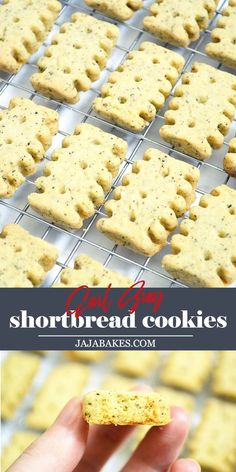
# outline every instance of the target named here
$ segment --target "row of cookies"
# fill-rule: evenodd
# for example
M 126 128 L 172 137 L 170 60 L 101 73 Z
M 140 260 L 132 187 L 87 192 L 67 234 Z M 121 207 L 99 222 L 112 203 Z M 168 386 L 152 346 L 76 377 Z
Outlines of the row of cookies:
M 58 0 L 45 0 L 35 1 L 21 0 L 17 2 L 6 0 L 0 8 L 0 37 L 2 41 L 2 51 L 0 51 L 0 69 L 10 72 L 17 72 L 33 53 L 37 51 L 51 29 L 62 7 Z M 186 47 L 193 41 L 197 40 L 203 30 L 207 28 L 216 11 L 218 0 L 196 0 L 193 6 L 191 0 L 178 1 L 166 0 L 157 0 L 151 5 L 150 16 L 145 17 L 143 22 L 145 30 L 154 35 L 160 40 L 177 46 Z M 101 48 L 103 57 L 107 52 L 108 38 L 115 40 L 119 30 L 111 24 L 92 19 L 89 15 L 77 13 L 71 17 L 71 22 L 62 25 L 60 33 L 67 33 L 67 37 L 60 43 L 59 47 L 62 52 L 72 54 L 70 66 L 76 61 L 80 65 L 86 50 L 87 55 L 93 55 L 94 60 L 99 52 L 95 45 Z M 206 53 L 231 67 L 236 67 L 236 46 L 234 26 L 236 15 L 236 0 L 229 0 L 229 5 L 222 11 L 222 15 L 211 34 L 211 42 L 206 45 Z M 129 19 L 135 11 L 142 7 L 142 0 L 122 0 L 119 4 L 114 0 L 85 0 L 87 5 L 121 21 Z M 85 70 L 85 82 L 91 79 L 95 80 L 101 66 L 98 59 L 95 73 L 93 64 L 93 72 Z M 84 47 L 83 55 L 77 50 L 82 47 L 77 48 L 72 39 L 73 34 L 78 37 Z M 56 35 L 52 41 L 53 45 L 58 44 Z M 104 33 L 106 37 L 104 45 Z M 14 42 L 17 36 L 18 42 Z
M 190 437 L 189 450 L 192 456 L 199 461 L 204 470 L 213 470 L 217 472 L 230 472 L 234 470 L 236 457 L 234 445 L 235 431 L 235 405 L 221 400 L 211 399 L 204 404 L 203 413 L 199 425 Z M 88 381 L 89 370 L 86 366 L 75 362 L 60 364 L 52 370 L 45 382 L 39 389 L 27 415 L 27 423 L 30 427 L 42 430 L 48 427 L 66 402 L 72 396 L 81 394 Z M 184 388 L 192 392 L 201 391 L 213 366 L 211 352 L 181 352 L 172 352 L 164 363 L 161 379 L 167 386 L 156 387 L 156 391 L 168 400 L 170 404 L 183 406 L 191 415 L 195 408 L 195 398 L 190 394 L 180 389 Z M 39 357 L 28 353 L 12 353 L 7 358 L 3 367 L 5 390 L 3 390 L 3 417 L 10 419 L 13 415 L 29 388 L 39 363 Z M 149 368 L 149 372 L 155 372 L 159 359 L 159 353 L 140 351 L 136 352 L 119 352 L 114 356 L 113 367 L 119 375 L 111 375 L 105 378 L 101 387 L 106 390 L 121 391 L 133 388 L 139 382 L 138 378 L 147 377 L 147 370 L 143 369 L 143 373 L 136 370 L 136 365 L 142 363 Z M 217 394 L 220 376 L 222 388 L 227 378 L 228 391 L 224 398 L 235 399 L 235 352 L 222 352 L 216 360 L 217 372 L 213 372 L 213 392 Z M 17 433 L 3 455 L 3 461 L 7 467 L 12 459 L 12 454 L 21 452 L 27 445 L 27 437 L 30 443 L 37 434 L 27 431 L 22 434 Z M 85 361 L 86 353 L 88 361 L 95 360 L 99 362 L 103 359 L 104 352 L 89 356 L 90 351 L 84 353 L 76 352 L 67 353 L 67 357 Z M 134 438 L 134 447 L 146 432 L 148 428 L 139 428 Z M 136 377 L 124 377 L 127 360 L 130 367 L 129 374 Z M 19 364 L 21 368 L 21 378 L 13 373 L 20 370 Z M 189 355 L 191 356 L 192 371 L 190 367 L 186 371 L 186 365 L 190 366 Z M 14 384 L 10 398 L 7 391 Z M 136 354 L 138 355 L 138 362 L 134 362 Z M 178 387 L 179 390 L 175 390 L 171 387 Z M 173 383 L 169 382 L 173 376 Z M 179 382 L 175 383 L 178 376 Z M 18 449 L 22 444 L 22 450 Z M 182 376 L 184 380 L 181 385 Z

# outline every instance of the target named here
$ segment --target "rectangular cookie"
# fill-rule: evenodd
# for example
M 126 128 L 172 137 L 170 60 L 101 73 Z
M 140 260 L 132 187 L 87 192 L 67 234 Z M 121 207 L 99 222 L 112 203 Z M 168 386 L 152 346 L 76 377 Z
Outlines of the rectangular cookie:
M 11 197 L 17 189 L 25 180 L 25 176 L 35 173 L 37 169 L 37 163 L 43 159 L 45 152 L 51 145 L 53 136 L 57 133 L 58 127 L 58 113 L 51 109 L 43 106 L 39 106 L 30 100 L 22 97 L 15 97 L 10 100 L 8 109 L 0 110 L 0 147 L 1 151 L 0 156 L 0 197 Z
M 102 384 L 102 389 L 105 390 L 118 391 L 116 392 L 130 390 L 134 387 L 135 387 L 136 383 L 134 379 L 131 379 L 124 376 L 118 375 L 109 375 L 104 378 Z
M 48 271 L 54 266 L 58 255 L 58 251 L 54 246 L 39 238 L 31 235 L 30 233 L 17 224 L 9 224 L 4 227 L 0 236 L 0 258 L 1 262 L 0 273 L 0 287 L 5 288 L 13 287 L 14 288 L 28 288 L 35 287 L 41 284 L 46 276 Z
M 208 351 L 172 351 L 169 355 L 164 366 L 162 368 L 160 377 L 162 382 L 167 385 L 195 393 L 201 391 L 209 375 L 212 364 L 212 352 Z
M 30 411 L 27 416 L 26 422 L 28 426 L 40 430 L 47 429 L 54 421 L 66 403 L 74 397 L 80 395 L 88 381 L 89 375 L 89 371 L 86 366 L 75 363 L 65 363 L 55 367 L 49 374 L 45 382 L 37 393 Z
M 156 113 L 163 105 L 178 77 L 184 65 L 184 60 L 179 54 L 150 42 L 144 42 L 140 45 L 139 50 L 134 50 L 129 53 L 124 63 L 118 67 L 116 71 L 109 76 L 108 82 L 101 87 L 101 96 L 94 99 L 93 106 L 94 111 L 106 119 L 134 132 L 142 131 L 155 117 Z
M 51 44 L 45 51 L 44 56 L 39 59 L 38 64 L 39 72 L 32 75 L 31 80 L 34 89 L 47 96 L 59 100 L 63 100 L 69 103 L 76 103 L 79 99 L 79 92 L 89 90 L 92 83 L 99 78 L 101 70 L 105 68 L 107 60 L 117 40 L 119 29 L 114 25 L 97 19 L 89 15 L 78 12 L 72 15 L 70 21 L 62 25 L 59 33 L 52 38 Z
M 223 10 L 215 28 L 211 31 L 211 42 L 208 43 L 205 48 L 206 53 L 219 61 L 229 67 L 236 68 L 236 0 L 229 0 L 227 7 Z
M 9 442 L 5 447 L 2 454 L 1 461 L 1 471 L 3 472 L 7 471 L 7 470 L 24 451 L 26 449 L 30 446 L 30 444 L 38 438 L 38 434 L 30 431 L 21 430 L 23 431 L 18 431 L 14 433 Z
M 127 145 L 125 141 L 109 133 L 104 132 L 98 128 L 88 124 L 81 124 L 76 127 L 74 135 L 66 137 L 63 141 L 62 147 L 54 151 L 52 155 L 51 161 L 46 163 L 43 170 L 44 176 L 37 178 L 35 184 L 40 193 L 31 193 L 28 198 L 30 205 L 37 211 L 54 222 L 63 226 L 75 229 L 81 228 L 83 224 L 83 220 L 92 216 L 95 212 L 95 208 L 101 205 L 104 200 L 105 194 L 111 187 L 113 177 L 119 172 L 119 167 L 125 156 Z
M 187 393 L 164 386 L 159 386 L 155 388 L 156 392 L 163 396 L 163 397 L 167 399 L 167 400 L 171 406 L 175 406 L 183 408 L 188 414 L 192 414 L 193 411 L 196 403 L 194 396 Z
M 160 355 L 158 351 L 146 351 L 118 351 L 115 355 L 113 362 L 113 368 L 116 372 L 134 377 L 148 377 L 151 371 L 157 364 L 159 359 L 159 355 Z
M 85 0 L 85 3 L 90 7 L 96 9 L 109 16 L 118 20 L 123 21 L 130 19 L 133 15 L 135 11 L 136 11 L 142 7 L 142 0 L 118 0 L 120 1 L 114 0 Z
M 156 149 L 148 149 L 145 153 L 143 159 L 136 161 L 133 165 L 131 174 L 127 174 L 123 177 L 122 186 L 116 188 L 113 193 L 113 199 L 105 202 L 105 210 L 108 217 L 98 220 L 97 229 L 121 246 L 126 246 L 130 249 L 146 256 L 152 256 L 161 250 L 167 243 L 168 236 L 176 227 L 178 223 L 178 217 L 182 216 L 189 208 L 195 197 L 195 190 L 199 177 L 199 172 L 197 168 L 177 159 L 171 157 Z
M 219 149 L 222 145 L 224 141 L 224 137 L 229 130 L 236 108 L 236 76 L 230 74 L 216 69 L 209 65 L 204 63 L 194 63 L 190 72 L 185 73 L 182 78 L 182 85 L 176 87 L 174 94 L 174 98 L 170 101 L 168 110 L 164 116 L 166 124 L 160 128 L 160 134 L 163 139 L 171 144 L 177 149 L 198 159 L 204 160 L 210 157 L 212 153 L 212 149 Z
M 62 288 L 77 287 L 85 284 L 91 287 L 107 287 L 111 283 L 113 287 L 127 287 L 132 285 L 133 281 L 122 275 L 118 273 L 112 271 L 103 266 L 103 265 L 89 256 L 85 255 L 81 255 L 76 257 L 74 263 L 74 269 L 68 268 L 62 270 L 60 278 L 60 281 L 54 284 L 54 288 Z
M 145 29 L 156 36 L 161 40 L 172 44 L 179 47 L 187 47 L 192 41 L 196 41 L 200 36 L 201 31 L 207 27 L 215 12 L 218 0 L 157 0 L 150 6 L 150 16 L 145 17 L 143 22 Z
M 60 2 L 56 0 L 3 0 L 3 5 L 0 6 L 0 41 L 1 45 L 0 52 L 0 70 L 12 73 L 16 73 L 22 65 L 26 63 L 29 58 L 41 45 L 51 29 L 56 18 L 61 8 Z
M 85 420 L 91 424 L 103 424 L 126 425 L 166 425 L 171 421 L 170 410 L 168 402 L 158 394 L 153 392 L 118 392 L 103 390 L 97 390 L 86 394 L 83 399 L 83 415 Z
M 171 241 L 172 254 L 168 254 L 163 258 L 162 263 L 163 267 L 175 278 L 177 278 L 191 286 L 198 287 L 225 287 L 233 282 L 236 278 L 236 191 L 224 185 L 221 185 L 208 194 L 201 197 L 199 205 L 190 209 L 189 218 L 181 222 L 180 229 L 180 234 L 174 235 Z
M 236 137 L 230 141 L 229 146 L 228 153 L 225 155 L 224 160 L 224 170 L 231 176 L 236 178 Z
M 4 420 L 11 419 L 31 386 L 34 377 L 39 367 L 40 361 L 36 355 L 24 352 L 16 352 L 18 351 L 8 354 L 1 368 L 1 378 L 2 382 L 1 393 L 1 415 Z
M 106 355 L 106 351 L 88 350 L 84 350 L 86 351 L 66 351 L 64 352 L 66 357 L 72 360 L 77 361 L 87 362 L 89 363 L 100 362 Z
M 213 372 L 213 376 L 211 388 L 212 388 L 212 392 L 216 395 L 223 397 L 227 399 L 236 401 L 236 351 L 221 351 L 218 358 Z
M 204 471 L 205 472 L 234 472 L 236 468 L 236 427 L 236 405 L 214 399 L 210 399 L 205 405 L 200 423 L 194 432 L 190 440 L 188 449 L 189 455 L 199 463 Z

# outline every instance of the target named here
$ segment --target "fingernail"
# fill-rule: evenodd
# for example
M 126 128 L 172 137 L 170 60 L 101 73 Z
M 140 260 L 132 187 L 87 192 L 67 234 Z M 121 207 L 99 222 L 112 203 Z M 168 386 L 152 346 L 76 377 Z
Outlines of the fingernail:
M 201 468 L 200 466 L 195 460 L 191 459 L 186 459 L 185 461 L 186 463 L 185 468 L 186 466 L 186 471 L 189 472 L 201 472 Z
M 78 420 L 80 405 L 80 400 L 77 398 L 73 398 L 67 403 L 61 412 L 58 416 L 55 422 L 57 424 L 58 424 L 69 427 L 73 422 Z

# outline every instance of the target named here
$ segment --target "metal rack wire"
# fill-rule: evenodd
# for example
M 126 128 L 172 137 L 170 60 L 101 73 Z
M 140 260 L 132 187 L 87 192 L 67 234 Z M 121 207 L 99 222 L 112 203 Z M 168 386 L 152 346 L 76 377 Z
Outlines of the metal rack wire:
M 39 50 L 21 70 L 17 75 L 0 73 L 0 108 L 6 108 L 10 98 L 15 95 L 22 95 L 33 100 L 38 103 L 51 107 L 56 110 L 63 119 L 59 121 L 59 131 L 55 141 L 59 141 L 64 137 L 73 132 L 73 127 L 78 123 L 89 122 L 128 141 L 129 145 L 128 155 L 122 166 L 118 175 L 114 180 L 111 190 L 106 194 L 105 200 L 109 199 L 114 188 L 136 159 L 142 157 L 144 148 L 155 147 L 179 159 L 190 163 L 201 169 L 201 177 L 197 191 L 197 198 L 209 191 L 217 185 L 223 183 L 236 188 L 236 182 L 223 171 L 223 157 L 227 148 L 229 139 L 235 134 L 236 124 L 235 118 L 221 150 L 213 153 L 212 158 L 206 162 L 199 161 L 175 149 L 160 139 L 158 128 L 163 122 L 163 115 L 173 91 L 163 107 L 142 134 L 135 134 L 94 115 L 91 104 L 94 96 L 99 95 L 101 84 L 105 82 L 107 77 L 125 58 L 128 52 L 137 48 L 142 40 L 149 40 L 182 53 L 186 59 L 185 65 L 177 84 L 181 81 L 182 74 L 188 70 L 194 60 L 207 62 L 222 70 L 228 69 L 207 56 L 203 49 L 204 43 L 209 40 L 209 34 L 227 1 L 223 0 L 219 3 L 218 9 L 207 30 L 203 31 L 198 41 L 183 49 L 174 48 L 167 44 L 160 43 L 155 37 L 144 31 L 140 25 L 144 16 L 148 14 L 148 6 L 154 1 L 144 0 L 144 6 L 140 11 L 135 13 L 133 18 L 124 24 L 113 20 L 94 10 L 87 7 L 82 0 L 62 0 L 63 7 L 52 32 Z M 75 105 L 66 104 L 44 97 L 37 92 L 33 91 L 28 78 L 36 69 L 37 60 L 50 42 L 51 36 L 57 32 L 61 24 L 68 19 L 74 11 L 81 11 L 115 24 L 120 28 L 121 37 L 109 61 L 106 69 L 101 74 L 101 78 L 94 84 L 89 92 L 81 93 L 81 100 Z M 59 249 L 60 255 L 55 267 L 48 275 L 43 286 L 50 286 L 60 275 L 61 269 L 73 265 L 74 256 L 82 252 L 87 252 L 106 266 L 128 275 L 136 281 L 142 279 L 146 280 L 147 285 L 159 287 L 184 287 L 187 286 L 169 276 L 161 267 L 161 259 L 166 249 L 162 250 L 159 254 L 151 258 L 144 258 L 126 249 L 114 245 L 98 232 L 94 228 L 97 218 L 104 215 L 103 204 L 96 210 L 94 216 L 86 221 L 83 229 L 76 232 L 67 230 L 47 221 L 32 210 L 27 202 L 27 195 L 34 190 L 34 182 L 37 176 L 41 174 L 44 162 L 34 176 L 28 177 L 26 181 L 11 199 L 0 200 L 0 222 L 1 226 L 10 222 L 19 223 L 34 234 L 57 245 Z M 50 150 L 45 159 L 49 159 Z

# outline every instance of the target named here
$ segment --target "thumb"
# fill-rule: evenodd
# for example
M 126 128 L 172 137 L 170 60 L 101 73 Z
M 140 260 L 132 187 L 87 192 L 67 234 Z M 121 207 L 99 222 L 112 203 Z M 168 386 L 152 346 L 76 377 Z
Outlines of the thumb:
M 27 449 L 24 452 L 8 470 L 8 472 L 59 472 L 72 472 L 80 460 L 84 452 L 87 440 L 88 430 L 88 425 L 84 420 L 82 414 L 82 405 L 80 399 L 74 398 L 66 405 L 53 424 L 40 438 L 33 442 L 31 446 Z

